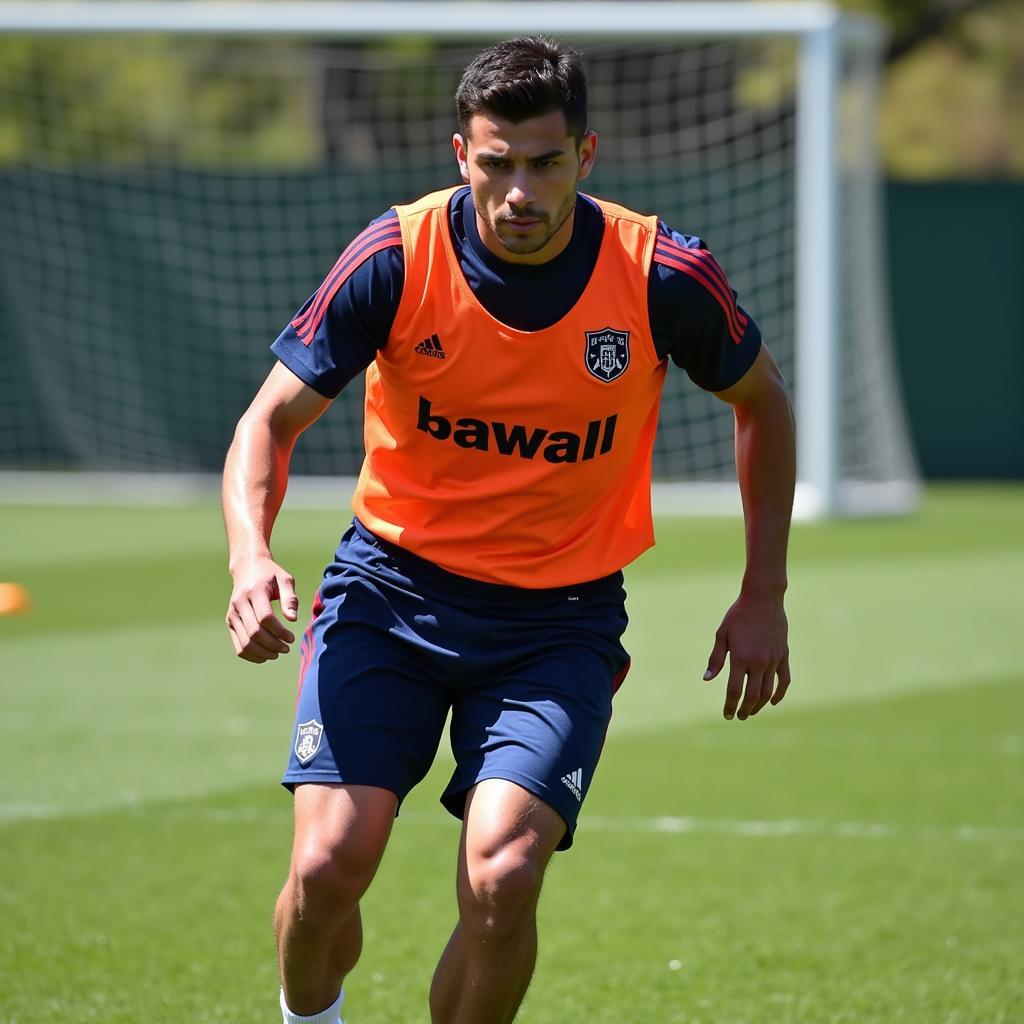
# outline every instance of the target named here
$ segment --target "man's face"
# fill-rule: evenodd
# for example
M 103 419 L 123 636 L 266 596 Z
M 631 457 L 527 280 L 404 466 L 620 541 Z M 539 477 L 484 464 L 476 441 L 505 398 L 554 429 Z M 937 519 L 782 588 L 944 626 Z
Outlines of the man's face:
M 571 237 L 577 184 L 591 172 L 596 148 L 596 134 L 588 132 L 579 145 L 567 131 L 564 114 L 559 110 L 515 124 L 489 114 L 473 115 L 466 138 L 457 133 L 452 140 L 464 182 L 470 184 L 481 239 L 490 251 L 510 262 L 536 264 L 546 262 L 563 250 Z

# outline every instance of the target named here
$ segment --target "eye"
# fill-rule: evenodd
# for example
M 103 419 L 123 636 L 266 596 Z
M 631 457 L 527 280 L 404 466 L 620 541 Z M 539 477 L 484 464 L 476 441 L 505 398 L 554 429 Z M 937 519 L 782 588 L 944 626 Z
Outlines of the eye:
M 541 169 L 547 169 L 555 166 L 557 162 L 554 158 L 546 158 L 534 162 L 534 166 Z

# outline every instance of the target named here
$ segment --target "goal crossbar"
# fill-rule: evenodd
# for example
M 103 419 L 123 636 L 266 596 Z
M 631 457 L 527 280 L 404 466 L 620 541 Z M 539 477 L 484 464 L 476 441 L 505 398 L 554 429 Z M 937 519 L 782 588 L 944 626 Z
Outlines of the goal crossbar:
M 531 5 L 509 2 L 441 2 L 428 4 L 395 0 L 384 5 L 378 2 L 227 2 L 183 3 L 179 0 L 62 2 L 21 2 L 0 3 L 0 31 L 103 33 L 173 32 L 183 34 L 223 34 L 335 35 L 349 37 L 380 37 L 442 33 L 448 37 L 481 38 L 524 30 L 527 20 L 529 31 L 571 33 L 577 37 L 647 38 L 655 34 L 684 33 L 689 36 L 797 35 L 825 30 L 839 30 L 852 39 L 875 43 L 881 36 L 880 24 L 868 17 L 842 12 L 829 4 L 813 2 L 752 3 L 742 0 L 669 4 L 647 0 L 626 4 L 596 0 L 581 10 L 579 3 L 555 2 Z

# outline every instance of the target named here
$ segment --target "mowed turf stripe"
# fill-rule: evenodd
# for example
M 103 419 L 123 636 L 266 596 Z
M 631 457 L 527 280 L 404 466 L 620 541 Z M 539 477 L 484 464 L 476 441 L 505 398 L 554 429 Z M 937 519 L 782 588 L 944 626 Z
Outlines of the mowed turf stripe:
M 649 833 L 668 836 L 707 834 L 756 839 L 823 837 L 839 840 L 869 840 L 914 839 L 926 841 L 991 842 L 1024 842 L 1024 824 L 1007 826 L 975 823 L 906 825 L 892 822 L 836 821 L 789 818 L 773 820 L 683 817 L 664 815 L 646 818 L 626 815 L 619 817 L 590 816 L 584 813 L 579 822 L 578 834 L 601 832 Z M 222 823 L 272 821 L 289 822 L 293 816 L 290 805 L 273 810 L 237 808 L 202 808 L 157 804 L 143 812 L 160 818 L 173 817 L 186 821 L 199 817 L 207 821 Z M 434 828 L 455 829 L 459 824 L 439 808 L 435 813 L 407 812 L 400 815 L 398 828 Z
M 954 551 L 932 559 L 913 556 L 793 567 L 787 603 L 795 643 L 802 632 L 843 629 L 848 653 L 865 613 L 864 629 L 908 627 L 903 661 L 912 668 L 930 645 L 919 645 L 921 630 L 942 623 L 962 629 L 970 618 L 984 626 L 991 613 L 1001 622 L 1015 610 L 1014 572 L 1024 571 L 1024 548 L 972 554 Z M 103 562 L 69 560 L 68 564 L 46 566 L 14 575 L 29 590 L 34 607 L 29 615 L 0 619 L 0 640 L 5 650 L 23 642 L 167 624 L 222 623 L 232 587 L 221 552 L 186 552 Z M 670 629 L 686 653 L 691 645 L 705 661 L 718 623 L 738 592 L 740 569 L 723 568 L 716 571 L 692 570 L 678 577 L 626 571 L 627 607 L 633 625 L 626 642 L 634 645 L 638 668 L 651 630 L 636 631 L 649 622 L 658 630 Z M 307 547 L 290 556 L 278 555 L 296 576 L 301 618 L 304 622 L 321 577 L 327 552 Z M 936 638 L 948 644 L 956 636 L 946 628 Z M 994 666 L 977 664 L 971 670 L 990 671 Z M 940 653 L 943 662 L 951 664 L 946 652 Z
M 224 545 L 219 506 L 213 500 L 167 505 L 5 505 L 0 494 L 0 570 L 19 571 L 48 564 L 62 566 L 83 559 L 102 564 L 110 560 L 144 561 L 154 552 L 208 551 L 222 556 Z M 866 554 L 902 558 L 914 553 L 930 555 L 958 550 L 981 551 L 1022 544 L 1019 524 L 1024 516 L 1024 486 L 1006 485 L 931 485 L 926 490 L 921 507 L 912 515 L 882 519 L 841 520 L 820 524 L 795 524 L 790 554 L 795 563 L 862 559 Z M 672 517 L 657 518 L 658 547 L 639 561 L 638 570 L 649 574 L 684 572 L 696 567 L 715 568 L 726 558 L 740 565 L 744 546 L 740 519 Z M 293 508 L 287 502 L 275 529 L 275 548 L 315 548 L 318 560 L 324 559 L 351 516 L 339 487 L 338 507 L 321 509 Z
M 963 823 L 952 825 L 929 824 L 910 826 L 889 822 L 837 821 L 788 818 L 773 820 L 709 819 L 668 815 L 646 818 L 626 816 L 604 817 L 582 815 L 577 834 L 618 832 L 681 836 L 707 834 L 752 839 L 782 839 L 808 837 L 821 837 L 839 840 L 915 840 L 943 842 L 1024 842 L 1024 824 L 1016 826 Z M 227 824 L 277 824 L 283 827 L 293 818 L 290 804 L 273 809 L 219 808 L 153 802 L 143 809 L 132 803 L 117 807 L 95 807 L 93 814 L 121 813 L 134 815 L 140 819 L 175 819 L 185 822 L 200 821 Z M 83 816 L 88 810 L 69 812 L 50 805 L 0 804 L 0 824 L 11 821 L 40 821 Z M 435 813 L 405 813 L 400 816 L 400 828 L 441 828 L 450 831 L 458 825 L 439 808 Z M 180 794 L 175 800 L 201 799 L 217 794 Z
M 4 712 L 0 719 L 0 800 L 72 807 L 130 799 L 145 799 L 208 787 L 214 789 L 274 776 L 283 765 L 291 721 L 297 666 L 295 655 L 257 668 L 234 659 L 219 622 L 64 637 L 51 643 L 19 641 L 4 645 Z M 889 664 L 906 656 L 902 640 L 924 643 L 929 630 L 922 624 L 895 627 L 879 636 L 846 621 L 806 632 L 806 644 L 794 640 L 794 686 L 785 703 L 746 723 L 720 721 L 724 678 L 711 683 L 683 678 L 681 665 L 703 666 L 706 650 L 678 642 L 666 611 L 670 597 L 655 587 L 633 595 L 651 610 L 651 618 L 634 615 L 632 630 L 647 632 L 648 641 L 633 644 L 637 663 L 615 701 L 610 744 L 633 734 L 660 733 L 694 722 L 715 723 L 712 731 L 696 734 L 695 744 L 741 742 L 787 744 L 770 730 L 794 723 L 796 714 L 819 707 L 884 700 L 905 692 L 928 693 L 932 700 L 937 686 L 966 687 L 990 677 L 1020 678 L 1014 650 L 1002 640 L 1011 634 L 1012 607 L 969 618 L 959 635 L 936 637 L 931 651 L 911 650 L 921 662 L 902 675 L 891 672 Z M 835 658 L 836 646 L 849 642 L 850 632 L 870 639 L 871 661 Z M 676 586 L 673 614 L 700 603 L 699 591 Z M 979 664 L 1001 668 L 988 676 L 972 671 Z M 974 707 L 965 707 L 960 729 L 968 729 Z M 861 618 L 878 613 L 852 604 Z
M 1023 552 L 957 558 L 954 570 L 940 560 L 907 568 L 898 562 L 805 568 L 794 574 L 787 600 L 793 684 L 785 705 L 766 711 L 768 716 L 810 705 L 871 699 L 899 692 L 960 685 L 965 681 L 1021 672 L 1019 658 L 1007 639 L 1019 629 L 1020 604 L 1014 591 L 1024 574 Z M 736 597 L 737 581 L 723 574 L 695 579 L 649 578 L 628 587 L 630 623 L 624 642 L 634 657 L 631 671 L 615 700 L 614 729 L 640 729 L 720 714 L 728 671 L 709 683 L 701 679 L 722 613 Z
M 0 505 L 0 579 L 13 579 L 29 586 L 37 604 L 36 616 L 14 622 L 0 620 L 0 640 L 28 633 L 63 631 L 148 622 L 197 620 L 209 614 L 221 615 L 230 589 L 219 509 L 212 503 L 167 507 L 21 507 Z M 950 564 L 958 555 L 1002 551 L 1019 555 L 1024 548 L 1018 523 L 1024 518 L 1024 488 L 930 488 L 922 511 L 910 517 L 794 526 L 791 548 L 794 587 L 799 585 L 802 567 L 821 566 L 841 570 L 843 565 L 906 564 L 909 573 L 920 560 Z M 656 524 L 658 545 L 628 570 L 630 586 L 658 576 L 692 580 L 694 572 L 723 573 L 736 579 L 742 567 L 742 525 L 739 520 L 659 519 Z M 275 529 L 275 553 L 299 579 L 301 597 L 307 602 L 350 514 L 341 506 L 336 510 L 286 509 Z
M 0 716 L 0 801 L 7 804 L 28 803 L 73 809 L 240 785 L 262 778 L 271 779 L 283 768 L 287 753 L 296 685 L 297 657 L 256 667 L 237 660 L 219 622 L 196 625 L 173 623 L 166 626 L 67 636 L 47 642 L 40 638 L 4 646 L 3 712 Z
M 787 711 L 783 708 L 741 724 L 716 720 L 640 733 L 612 731 L 583 813 L 583 820 L 635 820 L 639 812 L 645 821 L 861 821 L 865 830 L 889 821 L 912 829 L 1017 828 L 1024 792 L 1021 745 L 1006 745 L 1005 717 L 1018 718 L 1024 711 L 1024 688 L 1014 676 L 937 691 L 924 702 L 915 694 L 897 694 L 888 699 Z M 65 762 L 49 761 L 35 774 L 18 764 L 0 801 L 0 822 L 12 827 L 29 819 L 70 818 L 116 811 L 131 816 L 152 812 L 185 815 L 208 800 L 228 817 L 237 812 L 237 794 L 245 794 L 256 779 L 277 814 L 287 815 L 290 802 L 277 785 L 282 742 L 275 724 L 245 765 L 233 755 L 234 772 L 224 771 L 225 756 L 216 732 L 200 737 L 167 736 L 161 745 L 151 737 L 110 766 L 110 745 L 94 750 L 89 787 L 81 785 L 81 770 L 64 773 Z M 443 745 L 433 771 L 408 799 L 402 820 L 414 820 L 418 811 L 446 822 L 433 808 L 451 770 L 451 755 Z M 198 749 L 197 772 L 185 774 L 177 766 L 181 748 Z M 239 728 L 237 739 L 246 743 L 254 738 Z

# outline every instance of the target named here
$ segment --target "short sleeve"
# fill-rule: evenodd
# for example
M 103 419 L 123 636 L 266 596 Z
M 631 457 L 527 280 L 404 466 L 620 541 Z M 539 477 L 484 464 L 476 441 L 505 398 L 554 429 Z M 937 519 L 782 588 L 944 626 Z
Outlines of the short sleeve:
M 752 365 L 761 347 L 761 335 L 757 324 L 741 306 L 724 272 L 699 237 L 680 234 L 660 223 L 648 284 L 649 311 L 652 333 L 659 356 L 672 359 L 699 387 L 709 391 L 721 391 L 738 382 Z
M 342 254 L 320 287 L 305 303 L 270 347 L 278 359 L 309 386 L 327 398 L 335 398 L 347 383 L 364 370 L 387 341 L 396 316 L 404 282 L 404 260 L 398 215 L 392 210 L 372 222 Z

